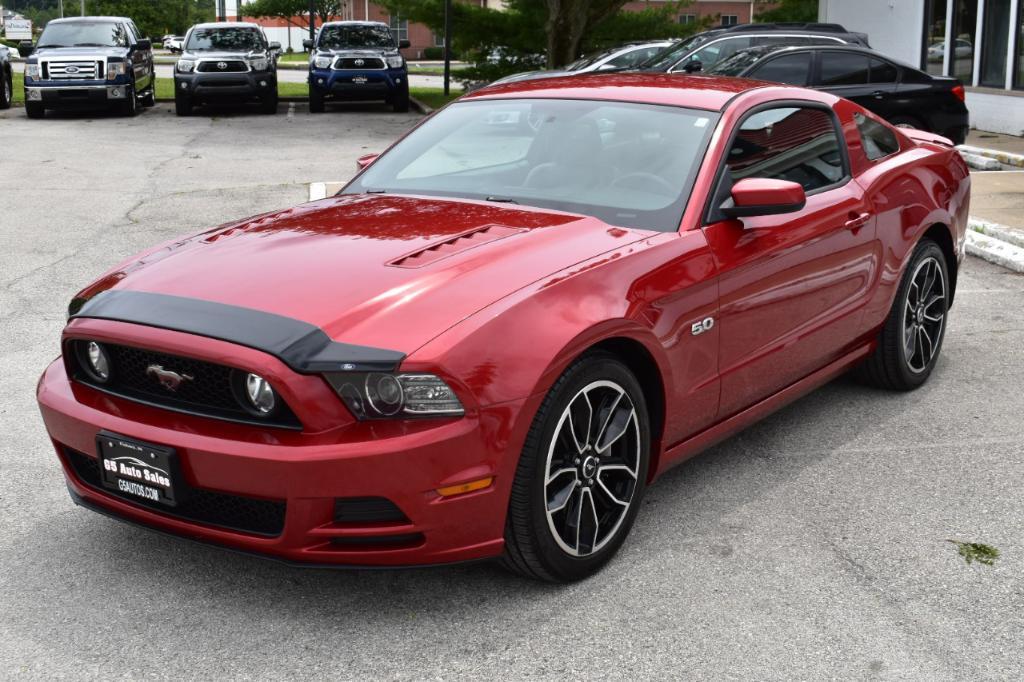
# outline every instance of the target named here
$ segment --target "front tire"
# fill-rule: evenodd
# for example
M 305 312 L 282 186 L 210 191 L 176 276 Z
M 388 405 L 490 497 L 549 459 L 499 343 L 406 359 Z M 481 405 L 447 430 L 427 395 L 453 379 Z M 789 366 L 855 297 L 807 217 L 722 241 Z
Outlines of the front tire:
M 938 360 L 946 327 L 950 293 L 950 281 L 945 256 L 941 248 L 931 239 L 923 239 L 916 247 L 901 281 L 892 307 L 878 338 L 877 347 L 860 368 L 860 374 L 867 382 L 881 388 L 904 391 L 915 389 L 925 383 Z
M 175 112 L 178 117 L 190 115 L 193 107 L 191 99 L 188 95 L 183 94 L 179 92 L 175 92 Z
M 25 109 L 26 114 L 29 119 L 42 119 L 45 115 L 45 108 L 42 104 L 26 102 Z
M 272 94 L 268 95 L 260 100 L 260 109 L 263 114 L 272 115 L 277 113 L 279 98 L 276 89 Z
M 120 110 L 122 115 L 126 117 L 133 117 L 137 115 L 138 111 L 138 101 L 137 99 L 134 85 L 127 85 L 125 93 L 125 101 L 120 104 Z
M 0 71 L 0 99 L 0 110 L 8 109 L 11 107 L 13 99 L 13 83 L 11 74 Z
M 531 578 L 553 582 L 566 582 L 584 579 L 600 570 L 614 555 L 627 536 L 638 511 L 646 485 L 650 446 L 650 427 L 646 404 L 640 385 L 629 369 L 609 353 L 590 353 L 579 359 L 558 379 L 543 402 L 529 431 L 514 479 L 506 523 L 504 565 L 511 570 Z
M 310 88 L 309 95 L 309 109 L 310 113 L 322 113 L 325 111 L 324 96 L 316 91 L 312 88 Z
M 409 111 L 410 103 L 408 89 L 402 89 L 393 96 L 392 106 L 395 113 L 406 113 Z

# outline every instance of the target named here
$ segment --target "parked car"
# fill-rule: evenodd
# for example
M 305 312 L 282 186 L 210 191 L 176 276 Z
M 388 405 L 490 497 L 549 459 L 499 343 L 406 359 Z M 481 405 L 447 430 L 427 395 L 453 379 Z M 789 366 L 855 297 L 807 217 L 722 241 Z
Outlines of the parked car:
M 185 38 L 181 36 L 172 36 L 164 41 L 164 48 L 173 53 L 182 53 Z
M 355 21 L 339 21 L 322 24 L 314 41 L 304 40 L 303 45 L 310 53 L 308 84 L 310 112 L 317 113 L 324 112 L 326 101 L 381 100 L 391 104 L 395 112 L 409 111 L 409 89 L 407 65 L 399 50 L 411 46 L 408 40 L 397 41 L 386 23 Z
M 263 113 L 276 114 L 278 102 L 277 75 L 277 60 L 280 50 L 280 43 L 268 42 L 262 29 L 258 24 L 243 22 L 214 22 L 195 25 L 187 33 L 180 58 L 176 63 L 174 75 L 175 91 L 175 111 L 178 116 L 190 115 L 194 106 L 204 103 L 233 103 L 258 102 Z
M 904 391 L 921 386 L 937 364 L 965 245 L 971 175 L 957 152 L 936 135 L 891 127 L 854 103 L 816 90 L 766 87 L 748 79 L 605 73 L 494 86 L 466 95 L 408 133 L 381 156 L 360 159 L 361 170 L 337 196 L 214 228 L 155 247 L 113 268 L 73 297 L 61 341 L 63 356 L 46 369 L 36 388 L 42 416 L 75 501 L 89 509 L 166 532 L 294 562 L 343 565 L 433 564 L 502 557 L 505 565 L 530 577 L 562 582 L 590 576 L 609 560 L 627 537 L 649 483 L 672 466 L 852 368 L 880 387 Z
M 973 46 L 970 41 L 963 39 L 958 39 L 954 41 L 954 57 L 959 59 L 973 57 Z M 927 58 L 929 62 L 942 62 L 944 58 L 946 45 L 945 41 L 939 41 L 929 46 L 927 52 Z
M 149 107 L 155 105 L 155 80 L 151 40 L 144 37 L 129 17 L 96 16 L 50 20 L 33 48 L 31 41 L 21 41 L 19 51 L 26 59 L 24 86 L 26 115 L 30 118 L 43 118 L 46 109 L 72 109 L 106 107 L 117 107 L 124 115 L 135 116 L 139 106 Z
M 510 75 L 495 81 L 494 84 L 578 74 L 617 69 L 632 69 L 645 62 L 668 47 L 674 44 L 674 41 L 663 40 L 653 42 L 633 43 L 595 52 L 584 56 L 568 65 L 564 69 L 552 70 L 536 70 Z
M 762 24 L 746 24 L 721 27 L 696 34 L 666 49 L 638 67 L 642 70 L 666 72 L 696 72 L 710 67 L 740 50 L 754 46 L 777 45 L 853 44 L 868 47 L 867 35 L 848 31 L 841 25 L 828 23 L 766 23 Z
M 13 76 L 10 58 L 10 52 L 7 47 L 0 45 L 0 109 L 6 109 L 10 108 L 13 98 Z
M 947 137 L 956 144 L 964 143 L 969 129 L 969 114 L 965 104 L 965 91 L 962 83 L 954 78 L 933 75 L 865 48 L 820 46 L 812 47 L 789 47 L 765 46 L 740 51 L 706 71 L 708 75 L 740 76 L 816 88 L 852 100 L 895 125 L 917 128 Z

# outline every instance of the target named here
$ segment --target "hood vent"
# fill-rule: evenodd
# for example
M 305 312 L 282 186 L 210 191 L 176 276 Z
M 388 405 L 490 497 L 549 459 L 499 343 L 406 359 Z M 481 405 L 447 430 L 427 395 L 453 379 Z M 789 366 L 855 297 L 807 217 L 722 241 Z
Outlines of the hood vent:
M 508 237 L 523 231 L 523 229 L 499 225 L 487 225 L 458 235 L 416 251 L 404 255 L 388 263 L 388 265 L 407 268 L 416 268 L 425 266 L 440 260 L 479 246 Z

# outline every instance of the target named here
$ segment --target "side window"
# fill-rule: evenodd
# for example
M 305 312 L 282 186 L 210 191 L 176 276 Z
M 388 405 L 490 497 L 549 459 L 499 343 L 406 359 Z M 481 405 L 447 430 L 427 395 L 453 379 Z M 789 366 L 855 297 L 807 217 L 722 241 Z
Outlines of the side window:
M 632 67 L 646 61 L 659 52 L 663 48 L 645 48 L 641 49 L 636 49 L 621 55 L 607 62 L 607 65 L 618 67 Z
M 799 86 L 806 86 L 809 82 L 812 54 L 808 52 L 802 52 L 774 58 L 760 65 L 751 73 L 751 77 L 763 80 Z
M 808 107 L 781 107 L 758 112 L 750 116 L 742 123 L 729 151 L 726 166 L 733 182 L 748 178 L 766 178 L 781 179 L 799 183 L 809 193 L 838 183 L 847 175 L 839 138 L 832 116 L 823 109 Z
M 868 160 L 875 160 L 883 158 L 899 151 L 900 147 L 897 137 L 890 129 L 878 122 L 859 113 L 855 113 L 854 118 Z
M 826 87 L 857 85 L 867 84 L 869 80 L 869 60 L 867 55 L 848 52 L 823 51 L 820 56 L 821 86 Z
M 869 62 L 870 78 L 870 83 L 887 84 L 895 83 L 898 79 L 898 71 L 896 67 L 888 62 L 877 59 L 871 58 Z

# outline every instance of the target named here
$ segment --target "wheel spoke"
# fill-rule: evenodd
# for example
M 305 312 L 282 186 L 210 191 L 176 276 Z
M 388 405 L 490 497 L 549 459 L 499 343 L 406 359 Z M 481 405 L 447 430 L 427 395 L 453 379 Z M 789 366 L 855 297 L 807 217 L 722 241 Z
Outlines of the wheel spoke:
M 565 508 L 572 498 L 574 493 L 578 488 L 574 477 L 574 480 L 560 490 L 552 497 L 547 501 L 547 510 L 550 515 L 560 511 Z
M 596 478 L 598 487 L 607 498 L 614 504 L 628 509 L 629 504 L 627 501 L 619 499 L 610 491 L 604 481 L 600 477 L 600 472 Z
M 593 408 L 586 393 L 581 393 L 571 402 L 567 411 L 568 415 L 569 428 L 577 453 L 583 453 L 589 441 L 589 436 L 593 420 Z
M 547 478 L 546 482 L 546 486 L 548 486 L 559 477 L 569 474 L 573 475 L 574 482 L 577 478 L 576 474 L 578 470 L 574 467 L 563 467 L 550 474 Z
M 578 543 L 577 548 L 581 551 L 586 548 L 587 553 L 592 552 L 598 541 L 599 525 L 599 520 L 596 507 L 591 489 L 587 488 L 582 491 L 581 496 Z
M 917 348 L 917 334 L 913 324 L 904 331 L 904 351 L 907 363 L 911 364 Z
M 626 405 L 614 413 L 608 421 L 608 427 L 597 441 L 595 448 L 598 453 L 602 454 L 606 452 L 627 432 L 629 425 L 635 421 L 635 412 L 630 405 Z
M 637 478 L 635 469 L 623 464 L 609 464 L 600 467 L 597 475 L 599 479 L 601 475 L 607 472 L 614 471 L 625 471 L 629 476 L 635 480 Z
M 608 409 L 604 419 L 601 424 L 598 431 L 593 440 L 593 444 L 599 453 L 602 449 L 600 445 L 616 412 L 616 410 L 624 395 L 624 391 L 616 395 L 613 401 Z
M 930 361 L 934 350 L 934 344 L 932 339 L 925 328 L 922 325 L 919 329 L 919 338 L 921 342 L 920 348 L 921 352 L 922 366 L 923 367 Z M 924 343 L 924 342 L 927 342 L 927 350 Z

